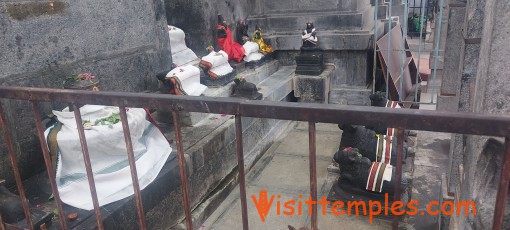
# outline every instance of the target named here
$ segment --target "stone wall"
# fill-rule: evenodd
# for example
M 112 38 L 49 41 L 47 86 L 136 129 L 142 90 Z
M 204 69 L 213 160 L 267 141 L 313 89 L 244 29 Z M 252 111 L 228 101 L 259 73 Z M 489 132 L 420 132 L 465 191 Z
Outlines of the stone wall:
M 132 91 L 156 90 L 159 84 L 154 74 L 171 67 L 171 58 L 166 18 L 163 2 L 159 0 L 141 1 L 112 1 L 91 0 L 87 1 L 3 1 L 0 5 L 0 85 L 38 87 L 61 88 L 64 79 L 72 74 L 80 72 L 91 72 L 100 79 L 101 90 Z M 40 147 L 36 138 L 30 104 L 17 101 L 2 101 L 10 123 L 22 176 L 26 178 L 43 169 L 43 161 L 39 151 Z M 11 168 L 8 163 L 3 138 L 0 142 L 0 174 L 12 184 Z M 51 104 L 41 104 L 40 108 L 43 115 L 50 111 Z
M 168 24 L 176 26 L 184 30 L 189 47 L 200 56 L 206 54 L 205 48 L 210 45 L 218 47 L 216 40 L 215 30 L 217 23 L 217 15 L 221 13 L 232 29 L 233 37 L 235 33 L 235 24 L 240 19 L 246 19 L 255 8 L 255 4 L 258 4 L 256 0 L 229 0 L 225 1 L 213 0 L 164 0 L 165 4 L 165 8 L 168 16 Z M 253 31 L 255 25 L 250 25 L 250 31 Z
M 465 14 L 451 14 L 458 19 L 449 18 L 456 21 L 461 18 L 462 25 L 450 24 L 448 30 L 455 29 L 457 34 L 447 37 L 447 42 L 457 42 L 460 48 L 458 57 L 454 57 L 458 63 L 448 64 L 449 60 L 445 58 L 445 72 L 452 72 L 451 78 L 443 82 L 442 89 L 452 90 L 452 98 L 445 98 L 438 100 L 438 108 L 449 108 L 455 111 L 495 114 L 510 114 L 510 87 L 507 76 L 510 71 L 508 58 L 510 51 L 508 44 L 508 34 L 510 30 L 509 19 L 510 2 L 503 0 L 487 0 L 481 1 L 469 0 L 456 3 L 455 7 L 464 7 Z M 502 167 L 500 158 L 503 154 L 502 145 L 502 139 L 491 139 L 485 137 L 466 135 L 453 135 L 450 156 L 450 166 L 448 178 L 450 192 L 455 192 L 455 198 L 462 201 L 473 200 L 478 202 L 478 212 L 476 217 L 471 216 L 467 217 L 462 215 L 452 219 L 452 224 L 459 229 L 483 229 L 490 228 L 493 219 L 495 194 L 499 180 L 499 174 Z M 510 224 L 510 214 L 506 209 L 505 230 Z M 447 57 L 449 51 L 447 46 Z M 481 182 L 486 184 L 480 186 Z M 507 209 L 509 204 L 507 200 Z

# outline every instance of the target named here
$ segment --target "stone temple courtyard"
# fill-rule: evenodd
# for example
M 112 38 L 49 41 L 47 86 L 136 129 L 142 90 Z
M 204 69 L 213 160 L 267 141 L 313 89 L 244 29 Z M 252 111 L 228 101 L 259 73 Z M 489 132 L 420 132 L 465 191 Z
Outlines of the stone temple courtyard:
M 231 0 L 71 1 L 9 0 L 0 2 L 0 202 L 0 230 L 113 229 L 129 230 L 134 229 L 245 229 L 243 190 L 247 193 L 247 218 L 249 229 L 308 230 L 318 222 L 317 229 L 358 229 L 447 230 L 510 229 L 510 82 L 508 78 L 510 71 L 510 0 Z M 393 218 L 393 213 L 375 216 L 338 215 L 332 201 L 382 201 L 387 195 L 390 205 L 417 202 L 416 214 Z M 330 205 L 317 205 L 318 217 L 310 215 L 306 200 L 316 192 L 318 201 L 327 198 Z M 309 154 L 313 141 L 316 145 L 316 166 Z M 429 208 L 434 202 L 439 213 L 432 214 Z M 463 203 L 475 204 L 465 207 L 466 215 L 460 213 Z M 287 207 L 288 200 L 297 205 L 294 209 Z M 273 195 L 270 201 L 263 199 L 263 194 Z M 359 211 L 359 206 L 342 208 Z
M 301 216 L 295 215 L 291 216 L 277 215 L 273 206 L 264 223 L 262 222 L 252 199 L 252 194 L 258 198 L 260 190 L 267 190 L 269 194 L 280 195 L 282 201 L 296 199 L 300 195 L 307 197 L 310 193 L 309 187 L 308 124 L 304 122 L 298 122 L 292 124 L 288 129 L 266 152 L 250 171 L 247 175 L 247 188 L 249 223 L 250 229 L 288 229 L 287 224 L 295 227 L 310 226 L 310 217 L 306 213 Z M 418 131 L 415 146 L 411 147 L 415 152 L 413 175 L 412 199 L 416 199 L 422 205 L 434 200 L 440 200 L 441 195 L 441 178 L 446 172 L 450 135 L 441 133 Z M 338 173 L 331 161 L 333 155 L 338 149 L 342 132 L 336 124 L 323 124 L 319 123 L 316 127 L 318 197 L 327 196 L 333 183 L 338 180 Z M 204 223 L 199 229 L 242 229 L 239 192 L 238 185 L 210 217 Z M 370 224 L 367 216 L 332 215 L 331 206 L 328 207 L 327 215 L 322 215 L 319 207 L 319 229 L 391 229 L 391 220 L 385 219 L 376 219 Z M 401 225 L 404 229 L 437 229 L 439 224 L 439 216 L 418 215 L 406 219 Z M 420 109 L 435 110 L 435 105 L 422 105 Z M 423 92 L 421 97 L 426 100 L 430 98 L 430 93 Z M 424 211 L 425 207 L 420 207 L 419 212 Z

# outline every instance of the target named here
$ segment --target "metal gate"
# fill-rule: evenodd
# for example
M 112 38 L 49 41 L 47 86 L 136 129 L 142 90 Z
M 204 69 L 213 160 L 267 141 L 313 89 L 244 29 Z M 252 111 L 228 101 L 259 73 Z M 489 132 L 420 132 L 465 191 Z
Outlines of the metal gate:
M 440 82 L 439 64 L 440 54 L 444 45 L 440 43 L 442 30 L 443 12 L 445 0 L 406 0 L 402 1 L 404 11 L 403 15 L 395 16 L 395 5 L 400 0 L 374 0 L 375 9 L 374 18 L 374 48 L 372 92 L 374 93 L 378 91 L 385 92 L 387 98 L 403 103 L 422 104 L 437 104 L 436 96 Z M 387 9 L 386 25 L 384 25 L 384 35 L 380 36 L 381 32 L 379 26 L 381 20 L 377 11 Z M 406 91 L 406 77 L 417 87 L 413 85 L 412 94 Z M 402 34 L 389 33 L 396 27 L 401 27 Z M 426 89 L 427 98 L 420 98 L 421 89 Z M 430 69 L 430 73 L 420 75 L 420 69 Z M 407 72 L 407 68 L 413 68 L 416 70 Z M 430 68 L 425 66 L 428 59 Z M 380 41 L 384 39 L 384 45 Z

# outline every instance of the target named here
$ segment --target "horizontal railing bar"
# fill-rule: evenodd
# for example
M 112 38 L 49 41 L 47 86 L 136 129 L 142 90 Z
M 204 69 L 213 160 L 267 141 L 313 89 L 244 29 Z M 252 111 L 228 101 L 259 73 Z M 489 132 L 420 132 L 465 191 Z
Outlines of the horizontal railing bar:
M 389 127 L 417 130 L 492 136 L 506 136 L 510 131 L 510 116 L 488 114 L 406 109 L 396 109 L 378 107 L 324 104 L 277 102 L 271 101 L 253 101 L 234 98 L 194 97 L 159 94 L 118 92 L 107 92 L 103 91 L 97 92 L 88 91 L 17 87 L 10 87 L 0 86 L 0 98 L 45 101 L 52 101 L 74 103 L 134 107 L 167 108 L 182 111 L 221 114 L 229 114 L 242 116 L 285 120 L 308 121 L 327 123 L 339 123 L 355 125 L 383 125 Z

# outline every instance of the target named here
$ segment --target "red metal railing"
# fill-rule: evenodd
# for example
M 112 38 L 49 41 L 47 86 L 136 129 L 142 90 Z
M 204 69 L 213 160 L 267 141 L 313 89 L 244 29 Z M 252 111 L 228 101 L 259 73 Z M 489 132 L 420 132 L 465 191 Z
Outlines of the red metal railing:
M 187 229 L 192 229 L 191 208 L 187 183 L 186 166 L 182 144 L 182 138 L 179 120 L 179 111 L 235 115 L 238 167 L 241 198 L 243 229 L 248 229 L 248 221 L 242 137 L 241 116 L 309 122 L 310 193 L 313 199 L 317 202 L 316 152 L 315 123 L 337 123 L 357 125 L 381 125 L 397 128 L 398 145 L 396 170 L 397 174 L 394 200 L 400 200 L 400 187 L 402 168 L 404 129 L 505 137 L 506 152 L 498 192 L 494 216 L 493 229 L 501 229 L 510 178 L 510 117 L 493 115 L 382 108 L 378 107 L 345 106 L 335 105 L 293 103 L 262 101 L 250 101 L 232 98 L 219 98 L 112 92 L 99 92 L 17 87 L 0 87 L 0 99 L 26 100 L 31 102 L 43 155 L 55 200 L 61 229 L 68 229 L 55 180 L 51 172 L 54 172 L 45 138 L 40 114 L 37 108 L 38 101 L 70 103 L 74 108 L 86 168 L 92 195 L 98 228 L 103 230 L 103 225 L 92 173 L 86 140 L 78 107 L 84 104 L 107 105 L 120 107 L 122 122 L 133 184 L 140 229 L 146 229 L 144 213 L 137 173 L 125 110 L 126 107 L 169 109 L 173 111 L 174 124 Z M 17 187 L 22 201 L 28 226 L 33 229 L 32 221 L 30 217 L 28 204 L 19 173 L 13 145 L 3 108 L 0 102 L 0 123 L 4 136 Z M 317 206 L 313 206 L 311 229 L 318 229 Z M 395 216 L 393 228 L 397 229 L 399 217 Z M 6 227 L 0 217 L 0 230 Z M 43 229 L 47 226 L 38 226 Z

